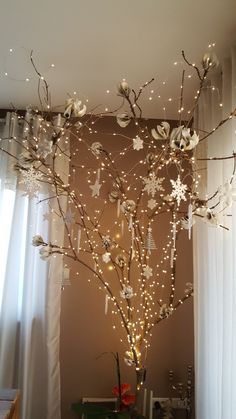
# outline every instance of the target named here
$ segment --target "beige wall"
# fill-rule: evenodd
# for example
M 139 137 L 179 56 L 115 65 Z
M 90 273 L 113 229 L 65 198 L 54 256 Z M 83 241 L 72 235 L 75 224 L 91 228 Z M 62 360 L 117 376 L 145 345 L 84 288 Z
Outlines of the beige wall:
M 104 352 L 120 352 L 122 381 L 131 383 L 134 390 L 135 376 L 134 371 L 123 363 L 123 356 L 125 348 L 120 341 L 121 331 L 118 324 L 116 330 L 112 330 L 113 318 L 110 312 L 105 316 L 104 311 L 104 292 L 97 289 L 97 287 L 87 281 L 88 273 L 85 268 L 77 266 L 71 262 L 70 267 L 71 271 L 70 275 L 71 283 L 62 293 L 61 332 L 61 375 L 62 419 L 74 418 L 74 414 L 68 410 L 71 403 L 79 400 L 82 396 L 99 397 L 112 396 L 112 387 L 116 384 L 115 363 L 110 353 L 98 358 Z M 173 369 L 179 382 L 186 378 L 186 369 L 189 364 L 193 365 L 193 309 L 192 298 L 184 304 L 169 318 L 161 322 L 154 330 L 150 349 L 148 353 L 146 387 L 153 390 L 156 395 L 170 395 L 168 384 L 168 370 Z M 177 267 L 177 296 L 182 296 L 185 283 L 192 282 L 192 246 L 187 237 L 187 232 L 183 231 L 180 235 L 178 246 L 180 250 Z M 109 149 L 117 149 L 118 138 L 110 135 L 106 136 L 99 134 L 100 129 L 108 133 L 114 132 L 114 124 L 111 117 L 98 123 L 98 133 L 89 137 L 90 144 L 94 141 L 101 141 Z M 164 222 L 159 229 L 158 236 L 165 237 L 168 223 Z M 79 179 L 73 178 L 75 188 L 81 187 Z M 75 156 L 71 164 L 76 164 L 77 159 Z M 150 121 L 151 127 L 155 126 L 156 122 Z M 94 204 L 94 198 L 91 202 L 91 208 Z M 80 275 L 75 275 L 78 270 Z M 132 134 L 132 126 L 129 133 Z

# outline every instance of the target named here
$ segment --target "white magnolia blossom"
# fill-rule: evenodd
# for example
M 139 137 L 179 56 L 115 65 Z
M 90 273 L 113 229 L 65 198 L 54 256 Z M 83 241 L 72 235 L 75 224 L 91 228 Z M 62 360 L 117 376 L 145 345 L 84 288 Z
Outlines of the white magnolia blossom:
M 133 353 L 130 351 L 126 351 L 125 353 L 124 362 L 127 364 L 125 365 L 132 366 L 134 365 L 134 360 Z
M 120 296 L 124 299 L 130 299 L 134 296 L 133 289 L 131 286 L 124 286 L 122 291 L 120 291 Z
M 118 94 L 122 96 L 128 97 L 130 93 L 130 88 L 127 82 L 123 80 L 119 83 L 117 89 L 118 87 Z
M 132 200 L 127 200 L 123 202 L 122 202 L 121 206 L 121 210 L 125 213 L 126 212 L 130 212 L 134 211 L 135 207 L 135 202 Z
M 19 156 L 16 164 L 15 165 L 16 170 L 18 168 L 29 169 L 32 164 L 37 158 L 35 155 L 28 151 L 23 151 Z
M 102 153 L 103 149 L 103 147 L 101 143 L 99 142 L 94 142 L 93 144 L 92 142 L 91 149 L 92 153 L 96 156 L 98 156 Z
M 44 244 L 44 240 L 42 236 L 38 235 L 34 235 L 36 236 L 33 236 L 32 241 L 32 245 L 36 247 L 39 246 L 43 245 Z
M 53 145 L 53 141 L 49 140 L 46 138 L 45 138 L 39 142 L 38 146 L 37 153 L 40 157 L 44 159 L 50 154 L 51 154 Z
M 52 252 L 52 247 L 49 245 L 45 245 L 47 246 L 44 246 L 39 250 L 40 256 L 41 259 L 46 261 L 51 256 Z
M 164 318 L 168 318 L 173 312 L 173 307 L 168 306 L 167 304 L 163 304 L 160 308 L 159 314 L 159 318 L 164 319 Z
M 85 115 L 86 111 L 87 110 L 86 105 L 82 105 L 82 102 L 77 98 L 69 98 L 66 102 L 65 110 L 64 115 L 66 118 L 70 118 L 71 116 L 72 115 L 76 117 L 81 117 Z
M 153 129 L 152 128 L 151 133 L 154 139 L 159 140 L 167 140 L 165 139 L 169 138 L 170 128 L 170 124 L 167 122 L 164 121 L 160 124 L 162 125 L 157 125 L 157 129 Z
M 219 215 L 216 213 L 212 213 L 214 212 L 210 209 L 206 207 L 200 207 L 202 208 L 198 208 L 195 213 L 197 216 L 197 214 L 200 215 L 201 219 L 205 222 L 215 227 L 219 226 L 220 222 Z
M 219 61 L 215 53 L 213 52 L 209 52 L 205 53 L 202 59 L 202 66 L 204 70 L 209 70 L 211 68 L 218 67 L 219 63 Z
M 109 193 L 108 197 L 109 195 L 109 201 L 112 203 L 114 203 L 118 200 L 119 194 L 117 191 L 113 190 Z
M 183 229 L 189 230 L 189 228 L 193 226 L 195 224 L 195 220 L 192 218 L 191 222 L 191 226 L 190 224 L 188 216 L 187 216 L 183 218 L 181 218 L 180 222 L 181 220 L 181 225 Z
M 131 120 L 131 118 L 127 112 L 126 112 L 119 114 L 116 116 L 117 122 L 122 128 L 124 128 L 128 126 Z
M 185 291 L 184 291 L 186 295 L 193 295 L 193 284 L 191 282 L 187 282 L 186 285 Z
M 170 136 L 170 144 L 171 148 L 176 149 L 178 149 L 182 151 L 189 150 L 193 150 L 191 149 L 195 148 L 199 141 L 199 138 L 195 131 L 191 136 L 190 128 L 187 128 L 182 125 L 182 126 L 173 129 Z
M 121 254 L 120 254 L 116 256 L 115 261 L 117 265 L 121 268 L 124 268 L 126 262 L 126 258 Z
M 156 154 L 152 153 L 148 153 L 146 157 L 146 160 L 149 165 L 153 164 L 155 162 L 156 158 Z
M 235 188 L 232 188 L 232 184 L 228 181 L 226 183 L 219 188 L 219 198 L 222 203 L 224 207 L 230 207 L 232 206 L 232 202 L 236 200 Z

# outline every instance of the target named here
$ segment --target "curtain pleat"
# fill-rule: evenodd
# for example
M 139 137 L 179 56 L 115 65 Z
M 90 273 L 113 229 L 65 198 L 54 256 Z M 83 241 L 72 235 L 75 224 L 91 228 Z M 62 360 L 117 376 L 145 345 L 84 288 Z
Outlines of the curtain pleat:
M 59 255 L 46 262 L 40 259 L 38 249 L 31 245 L 33 235 L 40 234 L 47 241 L 56 240 L 63 245 L 64 235 L 64 229 L 62 225 L 43 220 L 43 215 L 49 211 L 47 200 L 50 196 L 50 191 L 46 191 L 37 198 L 28 199 L 18 187 L 16 175 L 13 169 L 13 160 L 6 154 L 0 152 L 0 216 L 1 206 L 6 205 L 6 192 L 11 194 L 11 203 L 9 200 L 9 217 L 1 222 L 7 225 L 9 236 L 5 243 L 6 257 L 4 261 L 0 253 L 0 264 L 7 262 L 4 276 L 0 280 L 0 286 L 2 297 L 0 301 L 0 388 L 19 388 L 21 392 L 21 419 L 60 419 L 60 374 L 59 351 L 60 326 L 61 282 L 63 270 L 63 259 Z M 9 146 L 4 139 L 12 134 L 20 141 L 24 128 L 18 122 L 17 116 L 8 114 L 6 120 L 0 124 L 1 147 L 5 143 L 5 149 L 12 154 L 18 153 L 17 147 L 12 140 Z M 57 171 L 63 173 L 66 183 L 68 172 L 68 164 L 66 159 L 57 166 Z M 37 131 L 37 120 L 33 120 L 34 128 Z M 63 207 L 66 208 L 66 200 Z
M 234 200 L 232 207 L 227 209 L 222 217 L 222 224 L 229 228 L 229 231 L 219 227 L 217 228 L 209 227 L 199 221 L 194 225 L 194 270 L 195 292 L 195 318 L 196 404 L 197 419 L 236 419 L 236 335 L 235 331 L 236 321 L 236 205 Z M 209 89 L 204 90 L 197 117 L 199 127 L 207 131 L 212 129 L 236 107 L 236 52 L 233 48 L 231 57 L 223 63 L 222 72 L 212 80 L 215 90 Z M 218 130 L 210 137 L 207 145 L 203 143 L 197 152 L 197 156 L 220 157 L 232 155 L 233 151 L 236 151 L 236 118 L 232 118 L 229 122 Z M 230 160 L 205 161 L 202 167 L 203 176 L 205 187 L 201 192 L 204 196 L 205 191 L 209 197 L 220 186 L 229 181 L 232 174 L 234 161 Z M 234 180 L 233 187 L 236 185 Z

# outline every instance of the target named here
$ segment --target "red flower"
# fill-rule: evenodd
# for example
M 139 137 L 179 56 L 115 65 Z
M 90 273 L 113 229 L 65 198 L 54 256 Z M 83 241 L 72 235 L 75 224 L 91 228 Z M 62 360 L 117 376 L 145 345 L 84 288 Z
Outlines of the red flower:
M 134 404 L 135 400 L 135 395 L 130 394 L 126 394 L 127 392 L 131 390 L 131 388 L 130 384 L 124 383 L 125 384 L 121 384 L 120 390 L 120 394 L 119 391 L 119 387 L 117 386 L 114 387 L 112 391 L 112 392 L 115 396 L 119 397 L 121 392 L 121 404 L 125 406 L 130 406 L 128 405 Z

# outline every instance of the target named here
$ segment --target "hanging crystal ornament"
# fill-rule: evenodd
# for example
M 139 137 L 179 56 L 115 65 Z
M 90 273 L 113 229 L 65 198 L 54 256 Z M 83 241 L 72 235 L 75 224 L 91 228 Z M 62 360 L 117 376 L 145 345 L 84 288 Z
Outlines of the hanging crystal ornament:
M 129 223 L 128 228 L 131 229 L 132 229 L 133 225 L 132 218 L 132 214 L 130 214 L 129 221 Z
M 71 285 L 70 279 L 69 278 L 70 272 L 69 268 L 65 267 L 64 266 L 62 277 L 61 286 L 61 290 L 64 290 L 65 288 L 65 286 Z
M 173 236 L 173 247 L 175 250 L 176 246 L 176 224 L 177 223 L 173 222 L 173 226 L 172 230 Z
M 122 220 L 121 223 L 121 234 L 123 237 L 124 231 L 124 220 Z
M 148 250 L 148 254 L 151 254 L 151 250 L 155 250 L 157 249 L 152 233 L 152 228 L 149 226 L 147 230 L 147 234 L 144 248 Z
M 121 217 L 120 216 L 120 199 L 118 199 L 117 202 L 117 218 Z
M 190 241 L 191 237 L 191 231 L 193 223 L 192 217 L 192 213 L 193 207 L 192 209 L 192 204 L 190 203 L 188 207 L 188 236 Z
M 108 311 L 108 307 L 109 297 L 106 293 L 105 298 L 105 315 L 107 315 Z
M 77 246 L 77 253 L 79 253 L 80 249 L 81 235 L 81 230 L 79 227 L 78 231 Z

